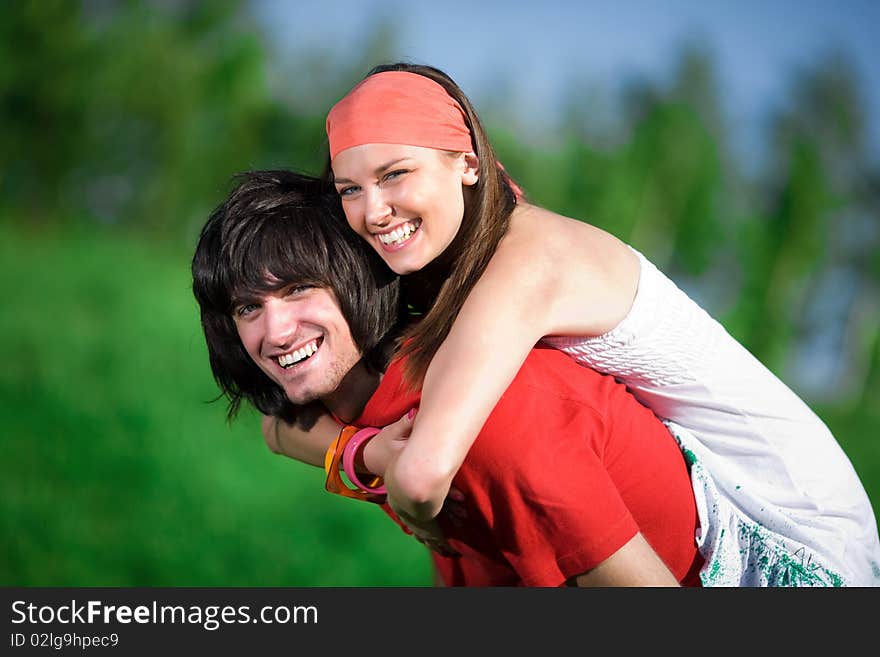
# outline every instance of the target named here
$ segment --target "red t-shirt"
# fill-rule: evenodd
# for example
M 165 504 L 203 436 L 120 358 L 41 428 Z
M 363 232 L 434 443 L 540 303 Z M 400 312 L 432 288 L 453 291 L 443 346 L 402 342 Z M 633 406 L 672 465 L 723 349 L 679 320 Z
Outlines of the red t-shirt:
M 449 558 L 433 555 L 445 584 L 457 586 L 559 586 L 608 558 L 640 531 L 683 585 L 699 585 L 698 572 L 702 560 L 694 544 L 698 518 L 687 465 L 673 437 L 658 419 L 613 378 L 580 366 L 556 349 L 538 347 L 533 350 L 488 419 L 452 483 L 465 495 L 466 521 L 457 528 L 440 515 L 441 525 L 451 546 L 462 556 Z M 419 404 L 419 395 L 403 389 L 400 362 L 391 365 L 356 425 L 385 426 Z

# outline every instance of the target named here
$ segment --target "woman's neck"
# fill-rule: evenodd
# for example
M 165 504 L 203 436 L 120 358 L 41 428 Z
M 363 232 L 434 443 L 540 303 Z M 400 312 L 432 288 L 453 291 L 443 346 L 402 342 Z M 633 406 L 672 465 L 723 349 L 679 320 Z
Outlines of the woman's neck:
M 440 256 L 420 270 L 406 276 L 401 277 L 401 289 L 405 303 L 416 311 L 422 313 L 428 312 L 434 303 L 444 282 L 448 277 L 451 270 L 451 264 L 445 254 Z
M 443 281 L 426 275 L 421 271 L 401 278 L 401 290 L 405 307 L 418 314 L 426 314 L 433 305 Z

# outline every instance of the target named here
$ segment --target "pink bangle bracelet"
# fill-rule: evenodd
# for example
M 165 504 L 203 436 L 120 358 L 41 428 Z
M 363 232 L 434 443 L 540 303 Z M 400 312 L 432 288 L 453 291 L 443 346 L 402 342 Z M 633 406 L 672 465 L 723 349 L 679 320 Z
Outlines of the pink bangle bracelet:
M 353 484 L 360 489 L 369 493 L 384 494 L 387 492 L 384 485 L 371 488 L 363 484 L 357 476 L 355 469 L 354 460 L 359 448 L 381 431 L 382 429 L 371 427 L 358 430 L 345 446 L 342 456 L 343 471 L 351 482 Z

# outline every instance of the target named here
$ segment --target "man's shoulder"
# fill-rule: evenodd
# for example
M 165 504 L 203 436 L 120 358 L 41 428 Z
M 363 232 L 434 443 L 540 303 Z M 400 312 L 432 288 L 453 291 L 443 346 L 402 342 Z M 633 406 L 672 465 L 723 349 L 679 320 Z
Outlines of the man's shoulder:
M 562 352 L 540 345 L 530 352 L 517 374 L 492 411 L 468 454 L 467 464 L 469 468 L 484 471 L 494 479 L 508 477 L 530 481 L 535 477 L 541 479 L 543 471 L 558 467 L 557 458 L 560 453 L 583 464 L 591 452 L 597 457 L 615 434 L 613 416 L 617 412 L 611 399 L 608 383 L 617 385 L 613 380 L 593 370 L 580 366 Z
M 403 373 L 403 367 L 404 363 L 402 359 L 394 359 L 389 364 L 377 388 L 367 403 L 361 415 L 354 423 L 363 426 L 384 426 L 396 421 L 412 408 L 417 407 L 420 402 L 420 390 L 413 389 L 405 380 Z
M 524 394 L 533 391 L 543 396 L 554 396 L 587 402 L 600 400 L 608 394 L 607 389 L 613 379 L 588 367 L 581 366 L 563 352 L 543 344 L 538 344 L 531 350 L 508 390 L 521 390 Z
M 556 426 L 575 423 L 585 429 L 593 423 L 585 421 L 587 417 L 603 422 L 615 392 L 608 385 L 617 385 L 613 380 L 593 370 L 579 365 L 563 353 L 555 349 L 543 346 L 536 346 L 530 352 L 517 374 L 496 405 L 485 425 L 483 433 L 490 435 L 497 433 L 507 434 L 521 430 L 526 432 L 546 427 L 551 430 Z

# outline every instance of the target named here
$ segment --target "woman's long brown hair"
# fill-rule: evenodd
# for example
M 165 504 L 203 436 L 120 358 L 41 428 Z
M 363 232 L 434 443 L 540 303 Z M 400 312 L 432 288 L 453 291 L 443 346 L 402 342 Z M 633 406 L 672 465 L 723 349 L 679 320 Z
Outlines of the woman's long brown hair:
M 516 204 L 516 198 L 507 175 L 499 165 L 494 151 L 475 110 L 466 95 L 448 75 L 433 67 L 406 63 L 396 63 L 374 67 L 367 76 L 386 71 L 403 71 L 426 76 L 439 84 L 460 104 L 472 137 L 473 150 L 478 157 L 478 180 L 472 189 L 466 190 L 464 215 L 458 234 L 443 254 L 424 270 L 402 278 L 404 290 L 420 286 L 428 291 L 427 307 L 422 318 L 410 326 L 399 339 L 399 349 L 394 358 L 406 358 L 404 373 L 406 383 L 414 389 L 421 386 L 431 360 L 447 336 L 468 295 L 485 270 L 501 239 L 507 231 L 511 214 Z M 328 162 L 327 175 L 332 175 Z

